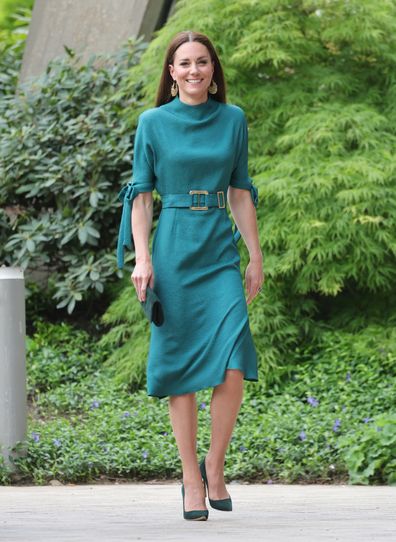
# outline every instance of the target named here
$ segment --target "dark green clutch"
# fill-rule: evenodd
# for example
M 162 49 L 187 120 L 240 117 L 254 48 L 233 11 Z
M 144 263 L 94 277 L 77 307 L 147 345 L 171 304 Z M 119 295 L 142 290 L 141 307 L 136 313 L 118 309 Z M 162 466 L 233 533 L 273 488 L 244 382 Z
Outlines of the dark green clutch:
M 145 315 L 148 319 L 150 323 L 153 322 L 157 326 L 161 326 L 164 321 L 164 316 L 162 306 L 160 301 L 157 295 L 152 288 L 147 285 L 146 294 L 146 299 L 144 302 L 140 301 L 141 306 Z

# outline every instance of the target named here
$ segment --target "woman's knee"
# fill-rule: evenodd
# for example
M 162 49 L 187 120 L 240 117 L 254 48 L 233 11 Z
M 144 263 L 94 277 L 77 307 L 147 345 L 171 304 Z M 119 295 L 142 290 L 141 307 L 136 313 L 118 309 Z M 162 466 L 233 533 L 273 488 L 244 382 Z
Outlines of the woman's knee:
M 226 379 L 231 379 L 241 381 L 239 380 L 243 380 L 244 374 L 242 370 L 238 369 L 227 369 L 226 372 Z

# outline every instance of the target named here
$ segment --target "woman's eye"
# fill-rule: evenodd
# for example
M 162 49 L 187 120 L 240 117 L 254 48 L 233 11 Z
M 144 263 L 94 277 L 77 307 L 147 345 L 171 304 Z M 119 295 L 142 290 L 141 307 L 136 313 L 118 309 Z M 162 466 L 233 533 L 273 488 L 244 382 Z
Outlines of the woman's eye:
M 198 63 L 202 64 L 206 64 L 208 62 L 204 61 L 201 61 Z M 184 62 L 180 64 L 183 66 L 184 66 L 188 64 L 189 63 Z

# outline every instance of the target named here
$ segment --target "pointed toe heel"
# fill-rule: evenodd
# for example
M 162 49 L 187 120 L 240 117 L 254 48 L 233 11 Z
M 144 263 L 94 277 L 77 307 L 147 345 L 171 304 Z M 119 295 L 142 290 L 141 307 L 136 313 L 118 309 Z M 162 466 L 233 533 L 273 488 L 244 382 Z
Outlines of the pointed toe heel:
M 197 510 L 185 511 L 185 503 L 184 505 L 185 495 L 184 484 L 182 484 L 181 488 L 183 503 L 183 518 L 187 520 L 191 520 L 204 521 L 208 519 L 208 510 L 202 509 L 204 510 Z
M 208 499 L 209 497 L 209 502 L 212 508 L 222 511 L 232 511 L 232 501 L 231 497 L 223 499 L 219 499 L 215 500 L 214 499 L 210 499 L 209 494 L 209 490 L 207 477 L 206 470 L 205 462 L 206 456 L 201 462 L 199 466 L 200 468 L 201 474 L 207 489 Z

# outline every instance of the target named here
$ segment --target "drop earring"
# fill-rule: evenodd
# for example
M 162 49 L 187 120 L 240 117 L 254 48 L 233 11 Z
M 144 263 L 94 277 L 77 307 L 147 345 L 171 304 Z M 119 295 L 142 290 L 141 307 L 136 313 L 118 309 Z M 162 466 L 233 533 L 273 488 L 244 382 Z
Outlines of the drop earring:
M 174 98 L 177 94 L 178 92 L 178 86 L 176 80 L 174 80 L 171 87 L 171 94 Z
M 209 93 L 214 94 L 217 92 L 218 88 L 216 83 L 213 79 L 209 87 L 208 88 Z

